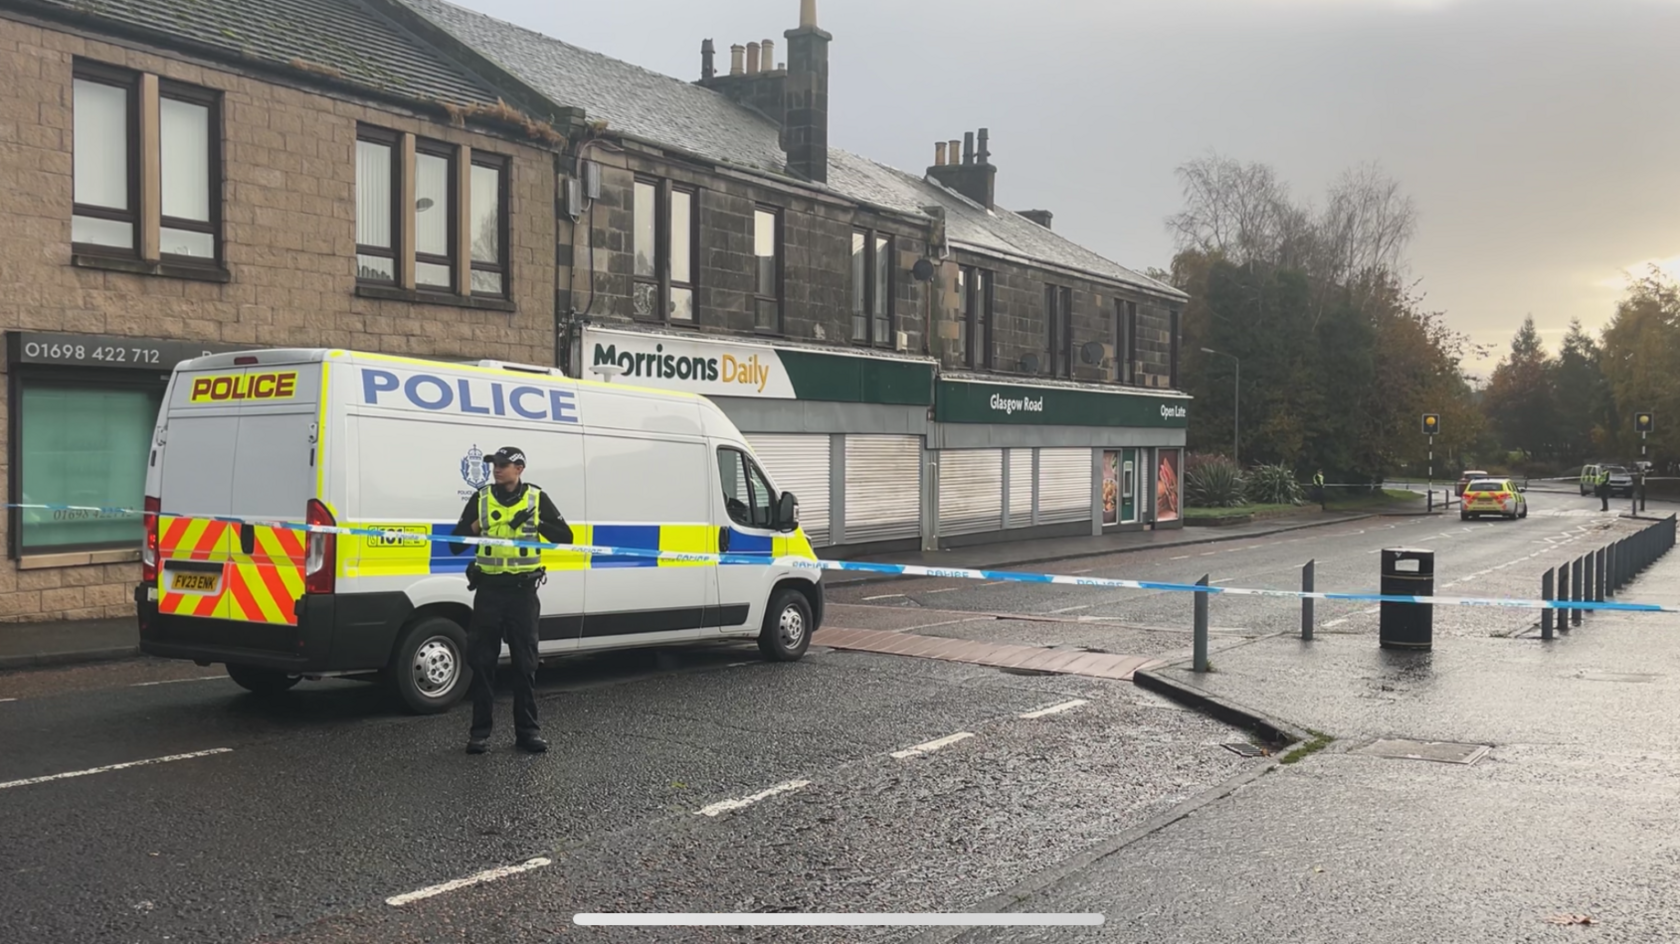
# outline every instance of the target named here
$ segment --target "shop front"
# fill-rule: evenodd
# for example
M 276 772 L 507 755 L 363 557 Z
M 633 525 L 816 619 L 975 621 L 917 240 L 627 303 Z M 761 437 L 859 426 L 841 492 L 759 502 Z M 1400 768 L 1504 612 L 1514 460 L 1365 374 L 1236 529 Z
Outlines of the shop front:
M 935 423 L 928 439 L 939 547 L 995 541 L 1003 534 L 1012 539 L 1182 527 L 1182 466 L 1190 397 L 1176 392 L 1086 384 L 1028 384 L 997 382 L 985 377 L 945 376 L 936 385 Z
M 190 358 L 236 350 L 240 346 L 150 338 L 14 331 L 7 332 L 8 511 L 8 554 L 24 570 L 137 561 L 142 541 L 141 507 L 149 445 L 169 377 L 177 363 Z M 105 510 L 20 508 L 16 505 L 71 505 Z
M 583 378 L 702 394 L 719 406 L 746 437 L 777 486 L 798 496 L 805 533 L 826 558 L 856 549 L 885 550 L 920 547 L 926 532 L 925 461 L 930 409 L 934 401 L 935 365 L 931 359 L 810 346 L 764 343 L 749 339 L 587 326 L 572 353 L 572 373 Z

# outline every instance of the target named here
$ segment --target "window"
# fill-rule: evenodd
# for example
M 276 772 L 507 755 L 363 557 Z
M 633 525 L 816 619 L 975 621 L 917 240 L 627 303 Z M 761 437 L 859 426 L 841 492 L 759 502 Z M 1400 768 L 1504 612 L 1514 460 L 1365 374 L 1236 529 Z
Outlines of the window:
M 959 269 L 958 292 L 963 305 L 963 316 L 959 322 L 958 352 L 962 363 L 971 368 L 990 369 L 994 366 L 993 340 L 993 275 L 991 271 L 970 266 L 964 266 Z
M 505 297 L 506 273 L 504 247 L 507 237 L 507 163 L 504 159 L 474 154 L 470 177 L 472 218 L 469 230 L 471 245 L 471 294 Z
M 417 288 L 450 291 L 455 289 L 454 240 L 453 159 L 451 149 L 417 142 L 415 160 L 415 280 Z
M 870 230 L 854 230 L 852 241 L 852 280 L 853 342 L 892 347 L 894 326 L 893 237 Z
M 398 141 L 396 135 L 371 129 L 362 129 L 359 134 L 357 144 L 357 275 L 363 281 L 395 284 L 397 280 L 397 234 L 400 230 L 396 195 L 401 192 Z
M 391 297 L 384 289 L 417 290 L 429 298 L 474 296 L 493 299 L 511 298 L 509 204 L 511 162 L 505 156 L 373 127 L 359 127 L 356 158 L 356 201 L 357 277 L 374 297 Z
M 1180 312 L 1177 308 L 1170 311 L 1170 353 L 1168 387 L 1179 390 L 1180 342 Z
M 634 186 L 634 261 L 632 309 L 636 317 L 679 323 L 695 323 L 696 256 L 696 191 L 669 184 L 637 180 Z
M 73 74 L 73 184 L 72 243 L 78 253 L 131 256 L 180 264 L 214 265 L 220 263 L 220 97 L 216 92 L 78 60 Z M 155 155 L 156 162 L 141 159 L 143 155 Z
M 1051 376 L 1071 378 L 1073 366 L 1072 289 L 1066 287 L 1046 285 L 1046 319 L 1048 327 L 1049 355 L 1048 361 Z
M 745 454 L 735 449 L 723 448 L 718 450 L 718 462 L 724 500 L 731 520 L 742 526 L 763 529 L 772 529 L 775 497 L 761 471 Z
M 780 333 L 782 329 L 782 248 L 781 213 L 778 209 L 760 207 L 755 210 L 754 237 L 755 278 L 754 325 L 757 330 Z
M 1115 367 L 1112 374 L 1112 379 L 1125 384 L 1136 384 L 1135 368 L 1136 362 L 1137 302 L 1116 298 L 1115 327 Z
M 148 448 L 164 392 L 151 384 L 143 387 L 23 379 L 17 406 L 21 438 L 17 454 L 20 480 L 15 486 L 21 504 L 53 504 L 132 509 L 142 505 Z M 22 509 L 19 548 L 24 553 L 50 553 L 89 549 L 138 547 L 143 539 L 141 516 L 106 512 L 59 512 L 37 509 Z

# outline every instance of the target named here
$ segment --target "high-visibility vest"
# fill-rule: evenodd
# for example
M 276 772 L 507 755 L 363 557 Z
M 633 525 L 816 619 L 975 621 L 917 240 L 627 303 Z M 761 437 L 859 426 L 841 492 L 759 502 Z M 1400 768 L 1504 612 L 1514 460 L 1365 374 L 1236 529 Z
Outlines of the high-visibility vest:
M 479 491 L 479 518 L 482 536 L 525 541 L 539 541 L 538 522 L 541 492 L 536 486 L 528 486 L 524 498 L 505 505 L 494 495 L 494 486 L 486 486 Z M 479 570 L 486 574 L 529 573 L 542 567 L 540 549 L 480 544 L 476 559 Z M 522 509 L 529 509 L 530 515 L 518 529 L 508 523 Z
M 1600 469 L 1597 474 L 1596 480 L 1597 484 L 1606 484 L 1609 480 L 1609 474 L 1606 470 Z

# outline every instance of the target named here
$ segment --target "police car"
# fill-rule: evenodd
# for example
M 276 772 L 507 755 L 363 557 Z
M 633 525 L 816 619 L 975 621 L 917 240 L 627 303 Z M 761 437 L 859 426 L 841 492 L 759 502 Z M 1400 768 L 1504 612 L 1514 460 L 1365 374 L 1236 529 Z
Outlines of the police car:
M 529 456 L 524 478 L 548 492 L 572 526 L 575 545 L 747 555 L 752 562 L 720 564 L 546 550 L 539 653 L 545 657 L 592 650 L 752 638 L 772 661 L 800 659 L 824 616 L 821 570 L 788 562 L 817 559 L 799 524 L 796 497 L 777 489 L 740 432 L 714 404 L 697 395 L 570 379 L 555 369 L 487 362 L 460 364 L 336 350 L 298 349 L 212 355 L 182 362 L 171 377 L 148 457 L 142 580 L 135 593 L 143 653 L 224 666 L 235 681 L 254 692 L 281 692 L 305 678 L 346 677 L 383 681 L 416 713 L 443 712 L 463 698 L 469 681 L 464 655 L 472 597 L 464 576 L 475 547 L 455 553 L 446 541 L 467 499 L 491 480 L 485 457 L 507 442 L 518 443 Z M 388 532 L 377 535 L 311 533 L 215 519 L 255 519 Z
M 1527 518 L 1528 510 L 1525 489 L 1508 479 L 1480 478 L 1468 483 L 1462 495 L 1461 521 L 1487 514 L 1496 514 L 1509 519 Z

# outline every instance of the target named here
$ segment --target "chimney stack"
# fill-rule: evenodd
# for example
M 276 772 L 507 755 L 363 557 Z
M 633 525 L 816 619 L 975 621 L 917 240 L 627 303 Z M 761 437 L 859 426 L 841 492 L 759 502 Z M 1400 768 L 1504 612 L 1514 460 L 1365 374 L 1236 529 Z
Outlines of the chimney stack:
M 760 48 L 759 43 L 755 42 L 747 43 L 746 52 L 746 73 L 749 75 L 756 75 L 760 70 Z
M 731 48 L 732 58 L 730 75 L 740 75 L 744 74 L 743 61 L 745 47 L 740 44 L 733 44 Z
M 1052 229 L 1052 220 L 1053 214 L 1047 210 L 1027 210 L 1018 212 L 1020 216 L 1044 228 L 1048 229 Z
M 953 139 L 949 143 L 945 158 L 928 169 L 928 175 L 939 183 L 990 210 L 995 208 L 995 184 L 996 168 L 990 163 L 989 130 L 982 127 L 978 134 L 979 145 L 978 160 L 975 150 L 975 133 L 967 132 L 962 141 L 961 164 L 957 159 L 959 142 Z M 1042 225 L 1048 226 L 1048 213 Z
M 715 77 L 715 47 L 712 39 L 704 39 L 702 46 L 702 81 L 708 81 Z
M 818 26 L 815 0 L 801 0 L 800 26 L 783 34 L 788 40 L 788 70 L 785 87 L 783 137 L 790 171 L 813 182 L 826 183 L 828 166 L 828 92 L 829 46 L 833 37 Z
M 942 166 L 946 164 L 946 154 L 947 146 L 945 142 L 936 142 L 936 155 L 935 166 Z

